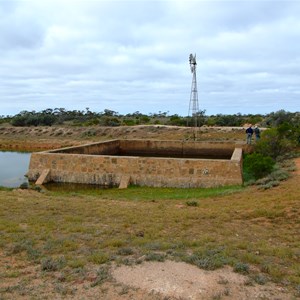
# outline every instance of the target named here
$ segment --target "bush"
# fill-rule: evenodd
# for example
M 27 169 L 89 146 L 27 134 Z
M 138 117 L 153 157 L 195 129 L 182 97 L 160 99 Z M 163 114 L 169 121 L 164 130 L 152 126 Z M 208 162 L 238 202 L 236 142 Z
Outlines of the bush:
M 29 187 L 29 183 L 28 182 L 24 182 L 18 187 L 21 189 L 28 189 Z
M 265 156 L 259 153 L 253 153 L 247 155 L 244 160 L 244 168 L 245 172 L 256 179 L 256 180 L 263 177 L 267 175 L 272 171 L 275 164 L 274 160 L 270 157 L 269 156 Z
M 145 259 L 147 261 L 157 261 L 161 262 L 165 261 L 166 256 L 165 254 L 150 252 L 152 253 L 147 253 Z
M 194 201 L 190 200 L 192 201 L 187 201 L 186 204 L 187 206 L 191 206 L 195 207 L 199 206 L 199 203 L 196 201 Z
M 225 251 L 226 250 L 221 247 L 222 248 L 211 249 L 201 250 L 197 251 L 190 255 L 184 258 L 184 261 L 191 264 L 195 265 L 200 268 L 202 269 L 209 270 L 214 270 L 222 267 L 227 264 L 229 264 L 230 260 L 226 257 Z
M 91 287 L 95 287 L 95 286 L 103 284 L 106 281 L 110 278 L 110 272 L 107 266 L 101 266 L 97 271 L 97 276 L 95 281 L 91 283 Z
M 243 274 L 248 274 L 249 272 L 249 265 L 244 263 L 239 262 L 235 264 L 234 267 L 234 272 L 235 272 Z
M 126 256 L 128 255 L 132 255 L 134 252 L 131 248 L 127 247 L 123 247 L 123 248 L 118 249 L 117 254 L 120 255 Z
M 41 263 L 41 267 L 42 271 L 46 271 L 48 272 L 52 271 L 56 271 L 63 268 L 66 264 L 66 261 L 64 257 L 61 257 L 54 259 L 51 257 L 47 257 L 43 259 L 42 259 Z
M 286 154 L 291 152 L 294 149 L 295 145 L 295 141 L 290 139 L 287 135 L 282 134 L 280 130 L 276 128 L 272 128 L 267 130 L 262 133 L 262 136 L 255 146 L 255 152 L 263 155 L 272 157 L 274 160 L 281 156 L 285 156 Z

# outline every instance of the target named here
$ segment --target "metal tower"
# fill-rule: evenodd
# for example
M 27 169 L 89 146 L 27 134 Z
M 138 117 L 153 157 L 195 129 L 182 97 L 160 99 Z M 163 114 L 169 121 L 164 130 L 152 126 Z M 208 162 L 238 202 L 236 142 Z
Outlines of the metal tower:
M 189 62 L 192 75 L 193 74 L 191 90 L 189 107 L 188 118 L 188 120 L 191 115 L 192 119 L 192 122 L 195 128 L 199 126 L 198 121 L 199 112 L 198 97 L 197 87 L 196 72 L 196 64 L 197 66 L 196 59 L 196 53 L 193 57 L 193 54 L 190 54 L 189 58 Z

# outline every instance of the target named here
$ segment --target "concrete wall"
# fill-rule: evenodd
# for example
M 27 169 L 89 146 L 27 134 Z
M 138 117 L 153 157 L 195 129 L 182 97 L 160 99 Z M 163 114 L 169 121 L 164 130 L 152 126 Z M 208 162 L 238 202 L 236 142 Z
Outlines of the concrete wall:
M 108 141 L 100 143 L 93 143 L 85 145 L 72 147 L 68 147 L 49 151 L 49 153 L 62 153 L 75 154 L 96 155 L 116 155 L 119 153 L 120 145 L 120 140 L 110 140 L 112 141 Z
M 125 155 L 127 154 L 130 155 L 133 153 L 139 155 L 143 155 L 147 154 L 147 156 L 154 155 L 154 156 L 177 157 L 183 157 L 198 158 L 202 156 L 205 157 L 218 158 L 221 157 L 225 158 L 230 159 L 231 156 L 235 147 L 235 145 L 231 143 L 209 143 L 185 141 L 168 141 L 146 140 L 121 140 L 119 146 L 120 154 Z
M 100 142 L 80 146 L 64 148 L 50 151 L 52 153 L 63 153 L 84 154 L 107 155 L 130 155 L 128 156 L 137 155 L 149 156 L 154 155 L 154 156 L 177 157 L 185 157 L 190 156 L 190 158 L 196 158 L 202 156 L 209 156 L 212 158 L 222 156 L 225 158 L 230 159 L 232 153 L 236 146 L 234 143 L 218 142 L 204 142 L 182 141 L 172 141 L 150 140 L 110 140 L 112 141 Z
M 212 159 L 172 158 L 150 157 L 136 157 L 105 155 L 94 155 L 74 154 L 75 150 L 70 148 L 65 148 L 57 151 L 33 153 L 31 157 L 28 175 L 29 180 L 37 180 L 44 170 L 50 169 L 50 180 L 57 182 L 71 182 L 117 186 L 119 185 L 123 176 L 130 176 L 130 183 L 135 185 L 159 187 L 208 187 L 238 184 L 242 184 L 242 171 L 241 167 L 242 149 L 236 148 L 229 160 Z M 125 145 L 118 141 L 111 141 L 106 146 L 102 145 L 102 149 L 106 149 L 114 143 L 114 147 L 120 147 L 119 151 Z M 93 144 L 85 150 L 80 147 L 75 147 L 81 151 L 91 153 L 97 148 L 97 144 Z

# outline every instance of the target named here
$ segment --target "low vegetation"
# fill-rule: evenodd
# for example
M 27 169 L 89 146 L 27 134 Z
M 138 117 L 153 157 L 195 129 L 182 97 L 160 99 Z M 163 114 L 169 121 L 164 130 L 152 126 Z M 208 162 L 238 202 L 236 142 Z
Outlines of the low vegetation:
M 121 191 L 116 189 L 69 192 L 24 190 L 14 191 L 0 190 L 0 229 L 1 233 L 0 252 L 5 257 L 13 257 L 21 263 L 14 265 L 3 264 L 0 270 L 1 279 L 13 276 L 17 278 L 23 276 L 19 265 L 37 266 L 43 277 L 50 277 L 60 285 L 62 280 L 66 285 L 77 280 L 88 280 L 91 268 L 98 268 L 98 272 L 90 283 L 90 287 L 98 285 L 109 278 L 109 265 L 113 263 L 133 265 L 146 261 L 163 261 L 167 259 L 187 262 L 210 271 L 230 264 L 235 271 L 249 276 L 249 280 L 262 284 L 268 281 L 273 281 L 297 291 L 300 284 L 299 220 L 300 208 L 297 177 L 292 176 L 276 189 L 262 191 L 254 187 L 229 187 L 217 189 L 155 189 L 134 187 Z M 8 292 L 1 289 L 2 294 Z
M 260 139 L 254 144 L 252 153 L 248 153 L 244 155 L 243 165 L 244 179 L 245 185 L 257 184 L 263 189 L 274 187 L 279 185 L 280 181 L 286 180 L 289 176 L 289 172 L 295 170 L 295 167 L 291 158 L 297 156 L 297 151 L 300 140 L 297 131 L 294 126 L 285 122 L 280 124 L 278 127 L 271 128 L 264 131 Z
M 63 108 L 49 108 L 39 112 L 35 111 L 23 111 L 13 116 L 0 116 L 0 123 L 10 123 L 14 126 L 48 126 L 57 125 L 92 126 L 98 125 L 101 126 L 117 126 L 151 125 L 159 124 L 164 125 L 189 126 L 193 126 L 194 122 L 194 117 L 188 116 L 181 116 L 177 114 L 172 115 L 167 112 L 162 112 L 145 114 L 138 111 L 123 115 L 115 111 L 107 109 L 101 112 L 93 112 L 88 108 L 82 111 L 78 110 L 68 111 Z M 205 110 L 198 112 L 197 121 L 198 126 L 242 126 L 245 124 L 258 124 L 262 127 L 277 127 L 283 124 L 288 124 L 296 129 L 299 138 L 300 117 L 299 113 L 293 113 L 282 110 L 264 115 L 258 114 L 247 114 L 243 115 L 239 113 L 230 115 L 219 114 L 215 115 L 205 115 Z M 91 130 L 90 134 L 94 134 Z

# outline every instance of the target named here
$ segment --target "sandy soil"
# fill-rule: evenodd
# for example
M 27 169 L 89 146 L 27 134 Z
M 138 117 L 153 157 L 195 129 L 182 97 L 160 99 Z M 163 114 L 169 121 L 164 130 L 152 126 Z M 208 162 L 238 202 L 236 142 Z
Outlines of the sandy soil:
M 285 291 L 282 287 L 277 287 L 273 284 L 269 284 L 261 285 L 255 284 L 246 276 L 233 272 L 231 268 L 227 267 L 219 270 L 211 271 L 202 270 L 194 266 L 181 262 L 165 261 L 167 262 L 147 262 L 134 267 L 124 266 L 119 267 L 113 270 L 113 276 L 119 282 L 126 285 L 144 290 L 150 293 L 159 294 L 168 298 L 167 299 L 246 299 L 291 299 L 292 296 Z
M 233 272 L 231 268 L 227 267 L 213 271 L 206 271 L 182 262 L 167 261 L 163 262 L 145 262 L 139 265 L 131 266 L 111 266 L 111 276 L 102 284 L 93 285 L 97 277 L 97 268 L 91 267 L 82 279 L 78 279 L 71 281 L 66 281 L 62 272 L 42 273 L 39 265 L 28 265 L 17 258 L 8 256 L 0 252 L 0 275 L 10 270 L 11 276 L 0 281 L 0 299 L 69 299 L 82 300 L 86 299 L 117 300 L 182 300 L 235 299 L 239 300 L 248 299 L 288 300 L 296 299 L 288 290 L 272 283 L 267 283 L 263 285 L 258 285 L 250 277 Z M 13 276 L 14 272 L 18 272 L 21 278 Z

